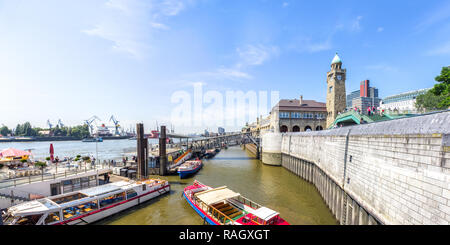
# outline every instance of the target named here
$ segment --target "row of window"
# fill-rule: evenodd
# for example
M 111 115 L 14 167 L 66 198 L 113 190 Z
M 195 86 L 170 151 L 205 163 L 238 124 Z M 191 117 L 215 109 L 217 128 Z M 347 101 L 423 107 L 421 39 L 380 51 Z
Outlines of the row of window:
M 280 118 L 284 118 L 303 119 L 324 119 L 326 118 L 324 113 L 314 114 L 316 113 L 309 113 L 291 112 L 280 112 L 279 115 Z

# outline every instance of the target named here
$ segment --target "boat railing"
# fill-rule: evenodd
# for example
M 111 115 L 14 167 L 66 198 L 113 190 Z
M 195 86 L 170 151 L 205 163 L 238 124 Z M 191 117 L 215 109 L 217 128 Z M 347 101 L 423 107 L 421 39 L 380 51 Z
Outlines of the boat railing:
M 199 207 L 205 211 L 206 211 L 215 219 L 222 224 L 226 224 L 228 220 L 230 223 L 229 224 L 234 224 L 234 220 L 229 217 L 217 209 L 210 205 L 208 205 L 202 201 L 194 195 L 194 200 L 193 200 Z
M 254 209 L 258 209 L 259 208 L 263 206 L 246 198 L 242 196 L 238 196 L 235 200 Z
M 40 174 L 36 175 L 32 175 L 30 174 L 25 176 L 14 173 L 15 174 L 10 175 L 8 179 L 0 180 L 0 190 L 4 188 L 15 187 L 19 185 L 28 184 L 61 178 L 79 175 L 96 169 L 97 175 L 99 170 L 113 169 L 110 165 L 98 164 L 94 166 L 82 166 L 70 168 L 56 168 L 48 169 L 45 171 L 40 171 Z

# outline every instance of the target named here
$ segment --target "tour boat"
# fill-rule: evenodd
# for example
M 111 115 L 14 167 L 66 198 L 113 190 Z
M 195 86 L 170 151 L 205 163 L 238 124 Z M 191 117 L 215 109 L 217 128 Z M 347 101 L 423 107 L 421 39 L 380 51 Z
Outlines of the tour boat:
M 181 178 L 185 178 L 199 171 L 202 167 L 202 161 L 197 159 L 198 160 L 193 160 L 187 161 L 180 166 L 178 167 L 178 171 L 177 171 L 180 177 Z
M 170 186 L 167 180 L 153 179 L 139 181 L 121 181 L 85 189 L 77 191 L 30 201 L 16 205 L 7 209 L 6 213 L 2 214 L 3 223 L 6 225 L 59 225 L 63 224 L 70 225 L 81 225 L 91 223 L 120 212 L 161 195 L 170 191 Z
M 184 188 L 183 196 L 194 210 L 203 218 L 204 222 L 213 225 L 288 225 L 290 224 L 280 217 L 279 213 L 268 208 L 260 205 L 243 197 L 238 193 L 236 193 L 229 189 L 225 186 L 217 188 L 213 188 L 205 185 L 195 180 L 193 184 Z

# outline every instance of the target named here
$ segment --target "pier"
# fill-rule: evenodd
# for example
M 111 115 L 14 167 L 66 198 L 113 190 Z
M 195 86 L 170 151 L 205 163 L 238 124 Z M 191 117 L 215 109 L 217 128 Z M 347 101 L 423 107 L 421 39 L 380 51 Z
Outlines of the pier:
M 268 133 L 262 137 L 263 162 L 284 167 L 297 176 L 315 185 L 332 213 L 341 224 L 450 224 L 450 191 L 448 183 L 450 178 L 450 111 L 427 115 L 347 127 L 323 131 L 278 134 Z

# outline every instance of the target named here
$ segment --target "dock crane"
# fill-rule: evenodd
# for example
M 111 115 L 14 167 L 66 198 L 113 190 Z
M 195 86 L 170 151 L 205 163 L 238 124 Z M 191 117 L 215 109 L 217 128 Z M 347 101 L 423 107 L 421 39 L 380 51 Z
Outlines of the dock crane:
M 113 115 L 112 115 L 110 119 L 110 122 L 111 120 L 114 124 L 115 128 L 115 135 L 120 135 L 119 129 L 120 125 L 119 126 L 119 121 L 115 119 Z
M 53 123 L 52 125 L 49 119 L 47 120 L 47 124 L 49 127 L 49 129 L 52 129 Z
M 85 119 L 85 124 L 88 125 L 88 126 L 90 130 L 91 136 L 93 133 L 94 129 L 92 123 L 96 120 L 102 121 L 101 120 L 101 119 L 94 115 L 95 116 L 93 116 L 90 118 L 86 120 Z
M 57 126 L 58 124 L 61 129 L 62 127 L 63 129 L 64 125 L 61 120 L 60 118 L 58 121 L 58 122 Z

